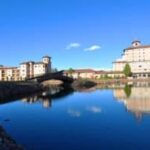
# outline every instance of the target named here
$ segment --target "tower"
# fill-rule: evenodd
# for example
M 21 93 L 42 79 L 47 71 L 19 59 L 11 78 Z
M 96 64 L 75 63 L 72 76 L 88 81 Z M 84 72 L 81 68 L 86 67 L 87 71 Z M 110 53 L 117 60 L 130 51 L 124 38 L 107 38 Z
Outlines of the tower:
M 51 63 L 51 57 L 47 56 L 44 56 L 42 59 L 43 63 L 48 65 L 49 64 Z
M 45 65 L 45 67 L 46 73 L 50 73 L 51 71 L 51 57 L 47 56 L 43 56 L 42 61 Z
M 141 41 L 133 41 L 132 44 L 133 47 L 136 47 L 141 46 Z

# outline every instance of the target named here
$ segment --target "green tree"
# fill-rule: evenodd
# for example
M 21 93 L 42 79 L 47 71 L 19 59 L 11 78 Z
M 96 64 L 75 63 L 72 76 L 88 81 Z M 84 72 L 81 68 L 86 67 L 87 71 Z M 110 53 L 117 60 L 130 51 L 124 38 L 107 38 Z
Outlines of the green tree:
M 70 68 L 69 67 L 68 72 L 71 77 L 72 75 L 75 71 L 74 69 Z
M 126 77 L 128 77 L 132 76 L 131 68 L 129 64 L 126 64 L 123 71 Z
M 124 89 L 124 91 L 128 99 L 131 95 L 132 91 L 132 87 L 130 85 L 126 85 Z
M 105 74 L 104 77 L 104 79 L 108 79 L 109 78 L 107 74 Z

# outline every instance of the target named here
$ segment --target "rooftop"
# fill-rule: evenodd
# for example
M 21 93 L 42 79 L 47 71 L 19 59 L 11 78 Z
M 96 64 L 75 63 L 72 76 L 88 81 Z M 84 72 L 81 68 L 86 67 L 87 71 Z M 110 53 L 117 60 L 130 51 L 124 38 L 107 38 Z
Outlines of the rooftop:
M 0 67 L 0 69 L 18 69 L 18 67 L 10 67 L 2 66 L 4 67 Z
M 100 70 L 86 69 L 75 69 L 73 73 L 89 73 L 102 74 L 114 74 L 123 73 L 120 71 L 108 71 Z M 67 73 L 68 73 L 68 69 L 67 71 L 64 72 Z
M 136 40 L 132 42 L 132 46 L 131 46 L 123 50 L 125 51 L 126 50 L 130 50 L 142 48 L 150 48 L 150 45 L 142 45 L 141 42 L 142 41 Z
M 46 56 L 41 57 L 43 58 L 52 58 L 50 56 L 46 55 Z
M 140 43 L 142 42 L 138 40 L 134 40 L 132 43 L 132 44 L 136 43 Z
M 42 62 L 36 62 L 33 64 L 45 64 Z
M 19 64 L 30 64 L 28 63 L 37 64 L 42 64 L 44 62 L 39 62 L 29 61 L 25 61 L 27 62 L 23 62 Z M 51 58 L 51 57 L 47 55 L 48 56 L 44 56 L 41 58 Z
M 23 62 L 19 64 L 24 64 L 35 63 L 34 61 L 26 61 L 28 62 Z
M 142 48 L 150 48 L 150 45 L 142 45 L 140 46 L 134 47 L 132 46 L 125 49 L 123 50 L 129 50 Z

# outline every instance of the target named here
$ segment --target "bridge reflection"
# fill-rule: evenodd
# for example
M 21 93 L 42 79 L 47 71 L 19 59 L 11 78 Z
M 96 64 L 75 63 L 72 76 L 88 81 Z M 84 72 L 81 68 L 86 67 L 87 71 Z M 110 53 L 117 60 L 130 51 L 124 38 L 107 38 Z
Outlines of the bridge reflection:
M 52 107 L 52 102 L 57 100 L 61 100 L 65 98 L 64 97 L 71 95 L 73 92 L 73 90 L 71 89 L 67 90 L 60 91 L 60 92 L 53 95 L 49 95 L 48 92 L 39 93 L 36 95 L 29 96 L 22 99 L 20 100 L 23 102 L 29 104 L 41 103 L 44 108 L 48 108 L 47 109 Z M 47 93 L 47 95 L 44 94 Z

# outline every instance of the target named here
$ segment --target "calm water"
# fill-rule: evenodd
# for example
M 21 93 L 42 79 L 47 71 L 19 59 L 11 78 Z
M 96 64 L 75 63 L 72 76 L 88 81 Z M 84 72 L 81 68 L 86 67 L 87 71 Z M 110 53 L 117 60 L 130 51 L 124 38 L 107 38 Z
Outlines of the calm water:
M 68 93 L 64 95 L 50 99 L 49 97 L 42 99 L 35 96 L 0 105 L 0 122 L 6 130 L 16 141 L 24 146 L 28 150 L 99 150 L 149 150 L 150 148 L 150 89 L 148 84 L 137 84 L 132 87 L 128 86 L 115 87 L 104 89 L 98 89 L 89 91 Z

